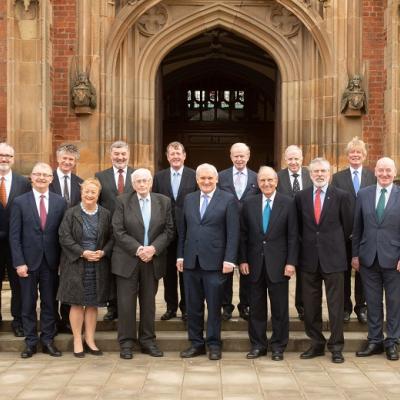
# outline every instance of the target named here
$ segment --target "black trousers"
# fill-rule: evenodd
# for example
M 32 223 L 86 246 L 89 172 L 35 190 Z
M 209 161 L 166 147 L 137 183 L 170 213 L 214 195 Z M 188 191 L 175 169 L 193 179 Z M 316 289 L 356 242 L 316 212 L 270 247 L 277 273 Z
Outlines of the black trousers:
M 11 288 L 11 314 L 13 318 L 12 325 L 14 328 L 22 326 L 21 307 L 22 309 L 21 296 L 21 289 L 19 279 L 15 269 L 12 264 L 11 255 L 9 244 L 8 240 L 0 240 L 0 294 L 2 287 L 2 282 L 4 281 L 6 270 Z M 1 296 L 0 298 L 0 313 L 1 311 Z
M 306 334 L 311 338 L 313 348 L 324 349 L 326 340 L 322 333 L 322 283 L 324 282 L 325 286 L 331 335 L 328 341 L 327 346 L 330 351 L 341 351 L 344 345 L 343 324 L 344 283 L 344 272 L 324 273 L 319 266 L 316 272 L 308 272 L 302 271 L 303 298 L 304 306 L 304 321 Z
M 272 351 L 283 352 L 287 345 L 289 337 L 289 317 L 288 294 L 288 279 L 283 280 L 285 281 L 274 283 L 270 281 L 264 265 L 263 271 L 257 282 L 250 282 L 250 314 L 248 328 L 249 337 L 252 347 L 262 350 L 267 350 L 267 338 L 266 333 L 268 316 L 267 297 L 269 297 L 271 309 L 272 335 L 270 341 L 270 347 Z
M 164 287 L 164 299 L 166 303 L 167 309 L 176 312 L 179 305 L 179 308 L 182 312 L 186 312 L 185 297 L 184 285 L 183 278 L 183 274 L 177 271 L 176 265 L 177 255 L 177 240 L 174 240 L 169 246 L 167 252 L 167 256 L 166 275 L 163 279 Z M 178 294 L 178 278 L 179 276 L 179 281 L 180 301 Z
M 134 343 L 137 339 L 141 347 L 145 348 L 154 344 L 156 339 L 155 330 L 155 298 L 158 287 L 158 280 L 155 279 L 154 272 L 154 267 L 152 263 L 144 263 L 139 261 L 131 276 L 127 278 L 116 276 L 118 307 L 119 314 L 118 325 L 118 340 L 121 348 L 132 348 Z M 138 333 L 137 330 L 136 316 L 137 300 L 139 298 L 140 318 Z
M 250 305 L 250 288 L 249 279 L 247 275 L 239 274 L 239 303 L 237 307 L 239 311 Z M 222 307 L 232 312 L 235 307 L 232 303 L 233 293 L 233 280 L 234 272 L 226 274 L 225 282 L 223 286 L 223 294 Z

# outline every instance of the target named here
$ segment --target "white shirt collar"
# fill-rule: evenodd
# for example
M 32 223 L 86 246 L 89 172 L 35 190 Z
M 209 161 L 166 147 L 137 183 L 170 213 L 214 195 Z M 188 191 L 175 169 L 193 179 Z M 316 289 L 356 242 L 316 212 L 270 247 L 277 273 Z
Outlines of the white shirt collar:
M 298 174 L 298 177 L 301 177 L 302 175 L 302 168 L 301 166 L 298 172 L 292 172 L 288 167 L 289 176 L 294 178 L 293 175 L 294 173 Z
M 268 198 L 270 201 L 270 205 L 272 208 L 272 202 L 273 204 L 276 194 L 276 189 L 273 194 L 269 197 L 268 197 L 263 194 L 263 205 L 267 202 Z
M 47 191 L 43 193 L 39 192 L 33 188 L 32 189 L 33 193 L 36 198 L 40 198 L 40 196 L 44 195 L 47 200 L 49 197 L 49 190 L 47 190 Z
M 71 180 L 71 172 L 70 172 L 66 174 L 59 168 L 57 168 L 57 174 L 60 181 L 63 180 L 64 176 L 68 176 Z
M 136 192 L 139 201 L 142 199 L 146 199 L 150 201 L 150 193 L 147 193 L 149 194 L 145 197 L 144 198 L 142 197 L 137 193 Z
M 239 172 L 240 172 L 244 175 L 247 176 L 247 168 L 246 166 L 243 170 L 239 171 L 234 165 L 233 167 L 233 176 L 234 176 Z
M 330 184 L 327 184 L 322 187 L 320 187 L 321 191 L 324 193 L 328 192 L 327 191 L 328 185 Z M 313 193 L 315 194 L 318 188 L 314 185 L 313 186 Z
M 183 166 L 178 170 L 176 170 L 171 167 L 170 168 L 171 175 L 175 174 L 173 173 L 178 173 L 181 177 L 183 173 L 184 166 Z
M 113 165 L 114 175 L 118 174 L 119 169 L 114 166 Z M 127 174 L 127 167 L 128 169 L 127 165 L 126 167 L 122 169 L 124 174 Z
M 201 193 L 200 195 L 201 199 L 203 195 L 206 195 L 209 199 L 210 200 L 211 200 L 216 190 L 216 187 L 212 192 L 208 193 L 207 194 L 202 192 L 201 190 L 200 194 Z
M 391 192 L 393 187 L 393 183 L 390 184 L 390 185 L 385 188 L 387 192 L 385 192 L 389 195 Z M 377 193 L 379 193 L 380 194 L 382 189 L 384 188 L 377 183 Z
M 10 169 L 8 173 L 3 176 L 2 174 L 0 177 L 0 178 L 3 177 L 4 177 L 6 182 L 7 182 L 12 179 L 12 170 Z
M 358 171 L 358 175 L 360 179 L 361 178 L 362 172 L 362 166 L 361 166 L 357 169 L 352 168 L 354 167 L 349 166 L 351 173 L 352 178 L 354 175 L 354 171 Z

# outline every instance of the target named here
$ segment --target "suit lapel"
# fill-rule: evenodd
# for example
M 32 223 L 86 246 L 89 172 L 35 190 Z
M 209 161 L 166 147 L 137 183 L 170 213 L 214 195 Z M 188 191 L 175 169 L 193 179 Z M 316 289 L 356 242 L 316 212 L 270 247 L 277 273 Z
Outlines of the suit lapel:
M 306 209 L 306 214 L 310 216 L 314 224 L 317 225 L 315 220 L 314 207 L 314 200 L 313 196 L 314 190 L 314 186 L 312 186 L 305 190 L 307 191 L 305 195 L 306 197 L 305 207 Z
M 351 172 L 350 168 L 348 168 L 347 172 L 346 170 L 345 181 L 348 188 L 348 192 L 349 190 L 355 198 L 356 196 L 356 194 L 354 188 Z M 361 182 L 363 182 L 363 178 L 361 176 Z M 363 171 L 364 173 L 364 170 Z M 360 187 L 361 189 L 361 186 Z
M 302 189 L 309 188 L 307 187 L 312 186 L 312 182 L 310 177 L 308 169 L 304 167 L 301 168 L 302 184 Z M 289 181 L 289 185 L 290 187 L 290 183 Z
M 28 198 L 28 202 L 30 203 L 30 208 L 31 210 L 37 225 L 40 227 L 41 225 L 40 218 L 36 204 L 35 199 L 33 192 L 32 190 Z
M 287 167 L 285 170 L 285 172 L 282 177 L 282 185 L 291 193 L 293 192 L 292 187 L 290 182 L 289 171 Z M 304 184 L 304 181 L 303 182 Z
M 182 192 L 182 188 L 185 187 L 185 184 L 188 178 L 187 171 L 186 167 L 184 167 L 182 173 L 180 184 L 178 189 L 177 198 L 177 199 L 181 196 Z M 172 189 L 171 174 L 169 174 L 169 175 L 169 189 L 171 196 L 172 199 L 173 197 Z
M 389 197 L 386 205 L 381 223 L 383 223 L 385 220 L 386 215 L 390 214 L 390 210 L 394 207 L 397 199 L 399 190 L 397 186 L 394 183 Z
M 17 187 L 19 183 L 18 184 L 17 179 L 13 172 L 12 175 L 12 179 L 10 191 L 7 202 L 6 207 L 7 208 L 11 205 L 16 193 L 17 193 L 18 187 Z M 1 207 L 3 207 L 2 204 Z
M 148 235 L 149 237 L 149 241 L 151 242 L 152 235 L 151 235 L 153 230 L 155 226 L 159 225 L 160 219 L 160 211 L 161 207 L 160 207 L 158 199 L 154 196 L 150 195 L 151 197 L 151 215 L 150 219 Z
M 334 192 L 331 186 L 332 185 L 328 185 L 327 191 L 326 191 L 322 208 L 320 218 L 319 224 L 321 224 L 325 218 L 326 215 L 329 211 L 330 207 L 330 203 L 334 197 Z
M 106 170 L 106 175 L 108 183 L 108 185 L 112 192 L 116 195 L 118 195 L 118 192 L 117 187 L 115 182 L 114 173 L 113 167 L 109 168 L 111 169 Z
M 139 201 L 136 193 L 135 193 L 133 194 L 132 195 L 132 201 L 131 205 L 132 213 L 134 214 L 141 225 L 143 228 L 144 226 L 144 224 L 142 215 Z

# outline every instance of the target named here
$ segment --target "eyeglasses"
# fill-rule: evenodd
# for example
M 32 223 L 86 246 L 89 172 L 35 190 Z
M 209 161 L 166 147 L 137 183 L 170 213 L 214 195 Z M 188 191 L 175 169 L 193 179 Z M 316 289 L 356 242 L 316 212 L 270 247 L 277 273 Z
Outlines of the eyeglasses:
M 0 154 L 0 158 L 4 158 L 9 159 L 13 158 L 15 156 L 8 154 Z
M 40 173 L 32 173 L 31 175 L 35 177 L 40 177 L 49 178 L 54 176 L 52 174 Z

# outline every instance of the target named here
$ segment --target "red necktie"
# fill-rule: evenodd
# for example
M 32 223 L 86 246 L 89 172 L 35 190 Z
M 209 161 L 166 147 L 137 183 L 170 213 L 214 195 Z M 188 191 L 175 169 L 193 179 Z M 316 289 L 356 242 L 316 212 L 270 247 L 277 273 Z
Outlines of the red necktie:
M 321 213 L 321 188 L 317 188 L 315 196 L 314 205 L 314 210 L 315 220 L 317 224 L 319 224 Z
M 40 207 L 39 205 L 40 211 L 40 219 L 41 227 L 42 231 L 44 231 L 46 223 L 47 218 L 47 214 L 45 204 L 44 198 L 45 200 L 45 195 L 40 195 Z
M 3 177 L 1 178 L 0 191 L 0 201 L 4 208 L 6 207 L 7 203 L 7 197 L 6 193 L 5 178 Z
M 118 185 L 117 190 L 118 188 L 118 193 L 121 194 L 124 192 L 124 184 L 123 169 L 119 169 L 118 172 L 119 173 L 118 180 Z

